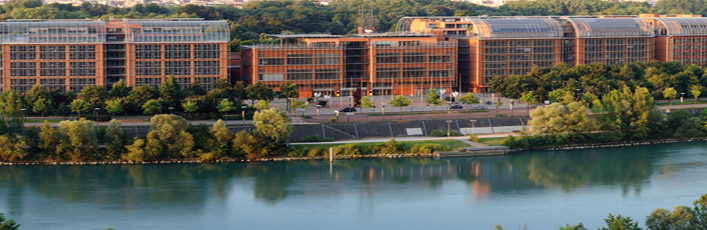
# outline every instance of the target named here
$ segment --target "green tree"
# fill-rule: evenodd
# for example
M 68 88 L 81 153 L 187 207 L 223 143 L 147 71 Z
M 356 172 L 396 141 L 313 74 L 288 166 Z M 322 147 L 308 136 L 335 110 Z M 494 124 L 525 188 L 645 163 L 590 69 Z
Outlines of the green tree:
M 163 159 L 181 157 L 189 158 L 195 156 L 193 149 L 195 145 L 193 138 L 193 136 L 186 131 L 189 125 L 187 120 L 180 116 L 169 114 L 154 115 L 150 120 L 151 124 L 151 131 L 147 134 L 147 138 L 145 146 L 145 160 Z
M 76 99 L 72 101 L 71 106 L 71 111 L 75 113 L 77 113 L 79 118 L 81 117 L 81 113 L 86 112 L 88 112 L 90 109 L 91 104 L 88 102 L 82 99 Z
M 701 229 L 707 229 L 707 194 L 703 194 L 701 197 L 693 202 L 693 213 L 695 217 L 695 221 L 694 226 Z
M 25 97 L 27 105 L 33 105 L 37 102 L 36 101 L 43 98 L 50 101 L 52 97 L 49 92 L 44 86 L 40 85 L 34 85 L 27 93 Z
M 261 82 L 258 82 L 245 88 L 246 93 L 246 97 L 251 100 L 252 103 L 259 100 L 263 100 L 270 101 L 274 98 L 274 94 L 272 90 L 266 85 Z
M 695 101 L 698 101 L 701 94 L 702 88 L 702 86 L 698 85 L 693 85 L 691 86 L 690 87 L 690 92 L 693 96 L 695 99 Z
M 401 112 L 402 112 L 402 107 L 405 107 L 410 105 L 411 101 L 406 97 L 402 95 L 396 95 L 391 101 L 391 106 L 395 107 L 399 107 Z
M 255 133 L 275 143 L 281 143 L 288 139 L 293 127 L 292 127 L 290 118 L 284 113 L 274 108 L 261 110 L 256 112 L 253 117 L 253 121 L 255 126 Z
M 114 84 L 108 93 L 108 95 L 112 98 L 122 98 L 126 97 L 130 95 L 131 88 L 127 86 L 123 79 L 120 79 L 119 81 Z
M 3 213 L 0 213 L 0 230 L 18 230 L 20 225 L 15 222 L 14 220 L 10 219 L 6 219 Z
M 360 101 L 360 105 L 361 107 L 366 109 L 367 110 L 374 107 L 374 103 L 370 99 L 368 96 L 363 96 Z
M 533 131 L 537 133 L 555 135 L 562 133 L 584 133 L 596 130 L 598 126 L 595 120 L 589 116 L 589 111 L 587 107 L 578 102 L 573 102 L 567 105 L 559 103 L 554 103 L 545 107 L 539 107 L 531 112 L 529 124 L 531 125 Z
M 160 99 L 168 106 L 175 106 L 177 102 L 181 99 L 182 95 L 181 88 L 179 84 L 178 84 L 173 76 L 169 76 L 158 88 L 159 94 Z
M 118 114 L 124 112 L 124 106 L 123 108 L 124 100 L 121 98 L 118 98 L 114 99 L 106 101 L 106 103 L 105 110 L 112 115 Z
M 581 222 L 574 226 L 567 223 L 565 227 L 560 227 L 559 230 L 587 230 Z
M 468 93 L 460 98 L 459 101 L 466 104 L 476 104 L 480 103 L 480 99 L 473 94 L 472 93 Z
M 23 104 L 23 97 L 12 90 L 2 92 L 0 96 L 0 112 L 5 115 L 10 116 L 21 116 L 21 111 Z
M 137 87 L 136 87 L 129 93 L 128 100 L 130 103 L 138 107 L 139 107 L 143 105 L 148 101 L 157 98 L 157 94 L 153 88 L 149 86 L 139 86 Z
M 221 159 L 228 156 L 231 149 L 230 145 L 232 140 L 232 136 L 226 125 L 222 120 L 218 120 L 213 126 L 210 131 L 211 137 L 209 140 L 209 148 L 207 153 L 202 155 L 201 158 L 208 161 Z
M 40 131 L 38 134 L 39 148 L 44 151 L 42 158 L 48 158 L 48 160 L 60 160 L 60 156 L 57 152 L 57 146 L 59 145 L 60 137 L 58 132 L 55 128 L 51 127 L 49 121 L 44 121 L 40 127 Z
M 668 99 L 669 100 L 669 104 L 672 105 L 672 100 L 676 98 L 677 96 L 677 92 L 674 87 L 669 87 L 665 89 L 664 89 L 662 93 L 664 98 Z
M 28 147 L 25 140 L 25 137 L 18 134 L 14 136 L 4 135 L 0 135 L 0 160 L 5 161 L 15 161 L 24 159 L 27 154 L 26 146 Z
M 104 102 L 108 95 L 108 94 L 104 87 L 103 86 L 95 85 L 90 85 L 81 89 L 81 91 L 79 95 L 82 99 L 88 102 L 92 108 L 100 108 L 104 106 Z
M 289 99 L 290 103 L 290 107 L 293 109 L 306 109 L 307 105 L 305 102 L 295 99 Z
M 623 217 L 619 215 L 614 216 L 614 215 L 610 213 L 608 217 L 604 219 L 607 226 L 607 227 L 600 228 L 600 230 L 639 230 L 642 229 L 638 227 L 638 223 L 630 218 L 631 217 Z
M 288 99 L 287 101 L 286 110 L 289 111 L 290 109 L 290 101 L 289 99 L 293 98 L 297 98 L 299 97 L 298 86 L 290 81 L 286 81 L 281 84 L 279 88 L 280 88 L 280 91 L 278 95 L 278 98 L 283 99 Z
M 255 106 L 254 107 L 255 109 L 260 110 L 264 110 L 270 108 L 269 103 L 268 101 L 264 100 L 259 100 Z
M 125 147 L 127 151 L 126 153 L 122 155 L 121 159 L 125 160 L 130 161 L 142 162 L 151 158 L 146 154 L 144 146 L 145 146 L 145 139 L 139 138 L 138 138 L 134 140 L 132 144 Z
M 72 121 L 63 120 L 59 124 L 59 130 L 64 139 L 62 139 L 59 146 L 59 150 L 63 155 L 67 156 L 70 161 L 79 161 L 92 158 L 96 148 L 97 142 L 96 133 L 94 128 L 95 124 L 93 121 L 89 121 L 82 118 L 78 120 Z
M 143 113 L 147 115 L 152 115 L 157 114 L 161 112 L 163 107 L 162 101 L 158 99 L 151 99 L 142 105 Z
M 42 118 L 44 118 L 44 116 L 49 110 L 50 103 L 47 99 L 43 98 L 39 98 L 41 99 L 36 100 L 33 105 L 32 110 L 34 113 L 41 114 Z
M 122 128 L 121 123 L 117 120 L 113 119 L 106 128 L 103 137 L 103 141 L 105 142 L 107 159 L 113 160 L 115 159 L 119 159 L 126 151 L 125 147 L 127 143 L 127 135 L 126 131 Z
M 197 111 L 198 111 L 199 108 L 196 101 L 188 101 L 183 103 L 182 104 L 182 108 L 183 108 L 185 112 L 189 113 L 191 117 L 191 119 L 195 119 L 193 117 L 193 113 Z
M 226 99 L 224 99 L 220 101 L 217 107 L 218 112 L 226 114 L 229 112 L 235 110 L 234 103 Z
M 436 88 L 431 88 L 427 94 L 426 101 L 426 103 L 436 105 L 441 105 L 442 103 L 442 102 Z
M 649 125 L 651 124 L 652 112 L 655 107 L 652 97 L 646 88 L 638 87 L 633 93 L 627 86 L 619 90 L 613 90 L 602 98 L 602 105 L 603 112 L 600 116 L 604 129 L 622 131 L 629 138 L 646 138 L 650 131 Z

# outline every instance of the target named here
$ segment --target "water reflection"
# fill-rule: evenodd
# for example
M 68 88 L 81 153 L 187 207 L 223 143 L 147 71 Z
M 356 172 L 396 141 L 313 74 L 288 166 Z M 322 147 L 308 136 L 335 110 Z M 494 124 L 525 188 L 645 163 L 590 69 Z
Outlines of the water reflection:
M 192 208 L 201 208 L 206 200 L 213 198 L 224 200 L 233 192 L 235 186 L 243 186 L 245 182 L 251 183 L 254 199 L 265 204 L 276 204 L 293 196 L 336 196 L 358 189 L 365 197 L 396 190 L 415 189 L 440 190 L 446 182 L 466 182 L 471 197 L 476 200 L 487 199 L 495 193 L 502 193 L 510 191 L 525 191 L 542 188 L 550 189 L 559 188 L 568 193 L 578 188 L 597 185 L 620 186 L 625 194 L 632 190 L 638 194 L 641 189 L 641 183 L 649 178 L 653 171 L 653 161 L 664 153 L 654 151 L 649 147 L 611 149 L 525 153 L 508 156 L 495 157 L 435 159 L 430 158 L 345 160 L 332 162 L 324 161 L 212 164 L 156 165 L 66 166 L 30 166 L 0 167 L 0 195 L 7 193 L 5 203 L 10 212 L 23 210 L 23 199 L 15 199 L 30 191 L 49 197 L 71 202 L 81 202 L 105 204 L 116 209 L 128 209 L 143 204 L 181 206 Z

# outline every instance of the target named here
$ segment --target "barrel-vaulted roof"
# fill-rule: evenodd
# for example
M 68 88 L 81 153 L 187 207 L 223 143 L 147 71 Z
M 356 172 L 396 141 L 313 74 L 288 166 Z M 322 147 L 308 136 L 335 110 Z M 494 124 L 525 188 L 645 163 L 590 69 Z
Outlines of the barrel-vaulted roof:
M 59 44 L 66 43 L 100 43 L 105 42 L 105 37 L 106 31 L 104 22 L 88 20 L 13 20 L 0 23 L 0 42 L 5 43 L 55 43 Z
M 575 36 L 579 38 L 608 37 L 626 37 L 649 36 L 653 36 L 653 30 L 649 23 L 645 19 L 639 18 L 568 18 L 568 20 L 573 26 L 575 30 Z
M 473 19 L 469 20 L 475 25 L 472 28 L 473 36 L 484 39 L 497 39 L 520 38 L 562 38 L 562 29 L 560 24 L 556 20 L 549 18 L 525 18 L 503 19 L 492 18 L 490 19 Z
M 655 18 L 658 22 L 662 24 L 665 29 L 666 35 L 671 36 L 678 36 L 701 35 L 707 35 L 707 18 L 697 17 L 668 17 L 664 18 Z

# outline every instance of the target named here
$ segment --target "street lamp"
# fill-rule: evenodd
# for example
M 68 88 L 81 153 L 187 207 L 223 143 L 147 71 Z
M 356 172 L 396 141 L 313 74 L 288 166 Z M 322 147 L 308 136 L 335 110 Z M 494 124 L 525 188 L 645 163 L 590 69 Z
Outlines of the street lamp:
M 528 106 L 527 111 L 529 117 L 530 115 L 530 105 L 531 101 L 534 101 L 533 91 L 528 91 L 528 94 L 529 92 L 531 98 L 527 101 L 527 105 L 528 103 L 527 108 Z
M 98 121 L 98 111 L 101 109 L 99 108 L 94 108 L 95 120 L 97 123 Z
M 515 102 L 514 98 L 513 100 L 512 98 L 510 101 L 510 106 L 511 118 L 513 115 L 513 106 Z
M 21 108 L 20 110 L 22 114 L 22 122 L 26 121 L 25 120 L 25 116 L 24 111 L 26 111 L 26 109 L 25 108 Z
M 469 121 L 472 123 L 472 127 L 471 134 L 474 134 L 475 124 L 475 122 L 478 120 L 473 119 Z
M 680 93 L 681 95 L 680 99 L 681 103 L 682 105 L 684 101 L 683 100 L 686 93 L 682 92 Z
M 319 117 L 321 105 L 317 104 L 316 106 L 315 104 L 316 110 L 316 115 L 318 121 Z
M 168 106 L 168 110 L 170 111 L 170 114 L 172 114 L 174 109 L 175 108 L 171 106 L 169 108 Z
M 246 106 L 241 106 L 242 112 L 242 116 L 241 114 L 242 118 L 242 122 L 244 126 L 245 124 L 245 109 L 248 107 Z

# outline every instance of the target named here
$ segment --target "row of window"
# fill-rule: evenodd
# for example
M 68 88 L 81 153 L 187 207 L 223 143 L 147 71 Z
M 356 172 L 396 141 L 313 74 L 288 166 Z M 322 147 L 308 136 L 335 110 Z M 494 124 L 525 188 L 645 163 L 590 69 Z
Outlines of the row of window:
M 166 59 L 192 59 L 192 45 L 188 44 L 169 44 L 163 45 L 153 44 L 135 45 L 135 59 L 162 59 L 163 50 Z M 221 57 L 220 49 L 218 44 L 194 44 L 193 47 L 194 58 L 199 59 L 217 59 Z
M 71 45 L 69 49 L 69 59 L 74 60 L 92 60 L 96 59 L 96 53 L 95 46 L 91 45 Z M 48 45 L 46 46 L 40 46 L 39 56 L 40 60 L 66 60 L 66 47 L 58 45 Z M 10 46 L 10 60 L 37 60 L 37 51 L 36 46 Z
M 162 71 L 162 66 L 163 62 L 159 61 L 136 61 L 135 74 L 138 76 L 154 76 L 173 75 L 175 76 L 192 75 L 192 68 L 191 61 L 164 61 L 164 75 Z M 219 75 L 221 69 L 218 61 L 194 61 L 194 75 Z
M 262 57 L 258 59 L 259 65 L 268 66 L 285 65 L 286 59 L 288 65 L 309 65 L 312 63 L 311 54 L 288 54 L 286 58 L 277 57 L 275 58 L 266 58 Z M 341 64 L 340 55 L 335 53 L 324 53 L 322 54 L 316 54 L 314 58 L 314 63 L 318 65 L 337 65 Z

